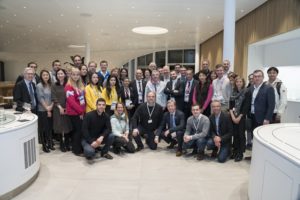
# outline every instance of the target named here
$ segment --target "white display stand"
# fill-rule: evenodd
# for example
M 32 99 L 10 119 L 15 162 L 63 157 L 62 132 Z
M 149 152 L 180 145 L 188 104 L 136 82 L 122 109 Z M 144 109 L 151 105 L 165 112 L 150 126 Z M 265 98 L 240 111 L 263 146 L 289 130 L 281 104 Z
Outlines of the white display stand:
M 15 114 L 14 115 L 15 111 L 11 110 L 5 110 L 6 121 L 0 121 L 0 145 L 1 149 L 0 154 L 0 199 L 7 199 L 11 198 L 16 195 L 23 190 L 36 178 L 40 167 L 39 152 L 38 140 L 37 121 L 37 116 L 31 113 Z
M 291 124 L 272 124 L 258 127 L 254 131 L 253 147 L 251 165 L 250 169 L 249 188 L 248 192 L 250 200 L 300 200 L 300 124 L 293 123 Z

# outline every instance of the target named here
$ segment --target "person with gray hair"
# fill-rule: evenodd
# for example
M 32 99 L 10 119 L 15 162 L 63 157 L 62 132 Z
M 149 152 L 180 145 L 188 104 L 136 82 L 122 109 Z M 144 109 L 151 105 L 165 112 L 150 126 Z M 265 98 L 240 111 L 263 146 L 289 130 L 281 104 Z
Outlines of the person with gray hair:
M 25 109 L 23 107 L 25 103 L 30 104 L 31 106 L 31 111 L 32 113 L 36 113 L 37 104 L 36 87 L 35 83 L 33 83 L 33 80 L 35 73 L 34 69 L 29 67 L 26 67 L 24 70 L 23 75 L 24 79 L 17 83 L 15 86 L 13 93 L 13 99 L 17 104 L 16 111 L 21 111 L 22 113 Z

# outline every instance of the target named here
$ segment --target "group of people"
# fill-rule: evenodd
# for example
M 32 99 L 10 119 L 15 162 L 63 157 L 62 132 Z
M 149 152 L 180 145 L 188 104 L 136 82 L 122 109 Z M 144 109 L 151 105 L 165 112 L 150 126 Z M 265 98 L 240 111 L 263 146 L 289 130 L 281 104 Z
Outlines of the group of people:
M 97 152 L 101 152 L 101 156 L 108 159 L 114 158 L 109 154 L 111 147 L 114 153 L 119 154 L 122 150 L 131 153 L 144 149 L 143 137 L 148 147 L 152 150 L 156 150 L 159 143 L 163 140 L 170 145 L 166 148 L 172 149 L 176 147 L 176 156 L 186 155 L 189 149 L 193 149 L 191 154 L 196 156 L 197 160 L 203 160 L 205 156 L 205 149 L 212 150 L 211 157 L 217 158 L 219 162 L 225 162 L 229 157 L 238 162 L 243 159 L 246 146 L 251 147 L 252 133 L 253 129 L 261 125 L 272 123 L 279 123 L 286 107 L 287 101 L 287 91 L 285 86 L 277 77 L 279 70 L 275 67 L 270 67 L 267 72 L 269 77 L 268 81 L 264 82 L 264 72 L 256 69 L 248 78 L 250 84 L 246 85 L 245 79 L 230 71 L 230 61 L 226 60 L 221 64 L 216 65 L 215 69 L 211 70 L 209 60 L 203 60 L 199 72 L 194 74 L 193 70 L 177 64 L 171 72 L 169 65 L 158 69 L 154 62 L 150 63 L 147 69 L 143 70 L 138 68 L 135 73 L 135 80 L 129 80 L 126 68 L 108 70 L 108 62 L 104 60 L 100 62 L 100 70 L 97 72 L 97 63 L 92 61 L 85 65 L 80 55 L 74 55 L 72 67 L 63 68 L 59 60 L 52 61 L 52 70 L 40 70 L 40 76 L 36 74 L 37 64 L 31 61 L 25 69 L 24 73 L 17 78 L 14 90 L 14 100 L 17 104 L 16 111 L 23 111 L 29 107 L 32 112 L 38 114 L 38 126 L 39 140 L 45 153 L 54 150 L 53 135 L 57 135 L 60 142 L 60 148 L 63 152 L 72 150 L 75 155 L 83 155 L 88 159 L 93 159 Z

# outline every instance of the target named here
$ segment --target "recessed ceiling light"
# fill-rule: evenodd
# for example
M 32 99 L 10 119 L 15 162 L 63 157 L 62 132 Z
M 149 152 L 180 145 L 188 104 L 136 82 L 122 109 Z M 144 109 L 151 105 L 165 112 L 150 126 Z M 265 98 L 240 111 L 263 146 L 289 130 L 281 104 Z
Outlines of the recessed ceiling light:
M 61 17 L 65 16 L 63 15 L 65 14 L 60 14 Z
M 85 48 L 87 46 L 83 45 L 68 45 L 69 48 Z
M 14 18 L 15 17 L 18 15 L 14 14 Z
M 131 6 L 132 9 L 135 9 L 135 6 Z
M 245 11 L 242 9 L 241 12 L 242 13 Z
M 78 9 L 81 7 L 77 6 L 75 7 Z
M 187 8 L 187 10 L 191 10 L 191 8 Z
M 137 27 L 132 29 L 133 32 L 135 33 L 149 35 L 155 35 L 164 34 L 168 32 L 168 30 L 164 28 L 151 26 L 145 26 L 141 27 Z
M 26 9 L 28 7 L 25 6 L 22 8 Z
M 210 16 L 207 16 L 207 19 L 210 19 Z

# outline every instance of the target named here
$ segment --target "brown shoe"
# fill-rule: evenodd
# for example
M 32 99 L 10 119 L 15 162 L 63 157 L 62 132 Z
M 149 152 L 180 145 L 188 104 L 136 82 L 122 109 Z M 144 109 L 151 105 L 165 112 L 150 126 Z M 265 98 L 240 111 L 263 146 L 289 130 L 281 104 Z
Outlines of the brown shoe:
M 200 153 L 198 153 L 197 156 L 197 160 L 199 160 L 199 161 L 204 159 L 204 153 L 202 152 Z
M 182 156 L 182 152 L 181 151 L 177 151 L 176 153 L 176 157 L 178 157 Z
M 110 154 L 107 153 L 103 155 L 101 156 L 107 159 L 113 159 L 113 158 Z

